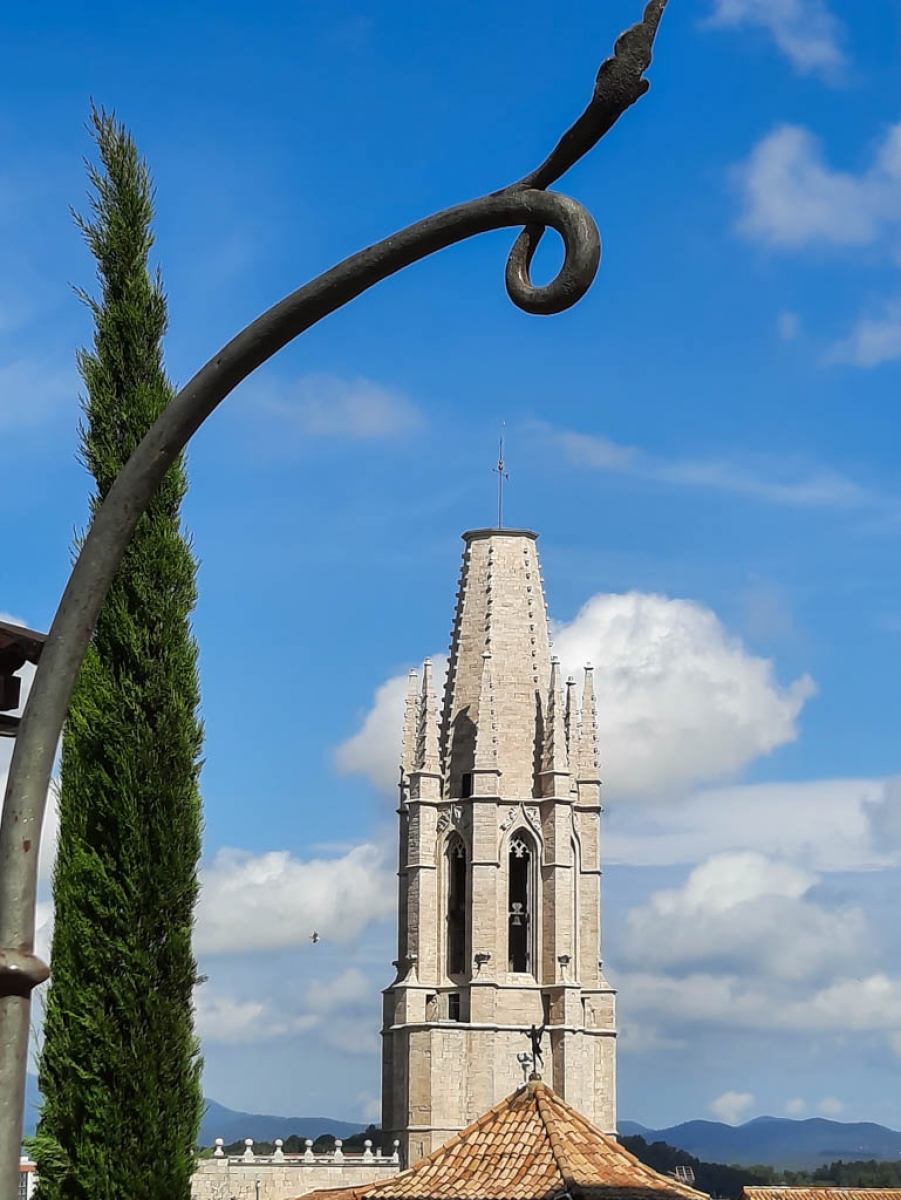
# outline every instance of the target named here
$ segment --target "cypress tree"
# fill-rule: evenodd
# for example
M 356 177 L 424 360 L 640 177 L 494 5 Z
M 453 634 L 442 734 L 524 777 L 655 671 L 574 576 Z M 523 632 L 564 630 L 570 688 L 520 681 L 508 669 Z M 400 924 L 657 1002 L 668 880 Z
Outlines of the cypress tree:
M 188 481 L 183 460 L 171 468 L 137 529 L 105 603 L 70 708 L 62 744 L 59 847 L 54 879 L 55 924 L 39 1077 L 44 1103 L 34 1147 L 41 1200 L 187 1200 L 202 1109 L 199 1052 L 193 1029 L 192 993 L 197 977 L 191 941 L 202 830 L 198 781 L 202 740 L 196 646 L 190 631 L 197 568 L 179 516 Z M 89 165 L 90 217 L 74 217 L 97 263 L 99 298 L 80 293 L 94 319 L 93 347 L 77 356 L 84 387 L 81 455 L 96 484 L 90 508 L 95 513 L 129 455 L 174 393 L 163 369 L 162 344 L 168 309 L 159 274 L 148 267 L 154 194 L 149 172 L 126 129 L 111 115 L 93 108 L 90 121 L 100 164 Z

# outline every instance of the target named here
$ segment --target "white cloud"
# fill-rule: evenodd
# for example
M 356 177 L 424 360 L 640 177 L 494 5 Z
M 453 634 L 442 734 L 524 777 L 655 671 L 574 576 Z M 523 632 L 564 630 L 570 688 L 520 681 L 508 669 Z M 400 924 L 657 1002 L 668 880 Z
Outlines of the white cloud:
M 319 1014 L 328 1015 L 338 1010 L 354 1010 L 360 1007 L 370 1007 L 372 999 L 372 984 L 359 969 L 352 967 L 347 969 L 326 984 L 315 981 L 310 984 L 307 990 L 307 1006 L 311 1011 Z
M 844 55 L 840 47 L 840 26 L 821 0 L 713 0 L 713 11 L 707 23 L 713 27 L 728 28 L 755 26 L 767 31 L 779 49 L 801 74 L 818 73 L 830 81 L 837 78 L 844 63 Z
M 673 1033 L 696 1027 L 757 1031 L 771 1034 L 779 1031 L 808 1034 L 882 1033 L 894 1046 L 901 1027 L 901 979 L 879 972 L 857 977 L 839 977 L 824 986 L 800 989 L 794 981 L 731 974 L 727 975 L 700 972 L 678 977 L 649 972 L 617 972 L 615 982 L 622 998 L 621 1005 L 629 1019 L 648 1020 Z
M 628 795 L 669 796 L 697 782 L 732 775 L 748 763 L 797 738 L 797 719 L 806 700 L 816 691 L 806 674 L 784 689 L 775 681 L 772 661 L 750 655 L 738 639 L 729 635 L 711 609 L 690 601 L 634 592 L 623 595 L 596 595 L 586 603 L 571 623 L 554 626 L 554 648 L 566 673 L 577 675 L 585 661 L 595 663 L 602 771 L 609 799 Z
M 820 140 L 804 127 L 785 124 L 774 129 L 754 147 L 748 160 L 738 171 L 745 207 L 738 227 L 747 235 L 770 245 L 797 248 L 818 243 L 842 247 L 871 245 L 896 230 L 901 221 L 901 122 L 890 127 L 877 147 L 871 165 L 858 174 L 835 169 L 826 162 Z
M 262 1002 L 250 1001 L 240 1002 L 231 997 L 217 997 L 208 991 L 208 985 L 202 985 L 195 998 L 195 1027 L 199 1036 L 205 1040 L 235 1044 L 250 1040 L 261 1040 L 265 1029 L 263 1019 L 266 1009 Z
M 330 437 L 371 440 L 395 437 L 416 430 L 424 424 L 424 418 L 420 410 L 400 392 L 363 378 L 346 379 L 326 374 L 310 374 L 279 390 L 277 394 L 271 386 L 261 391 L 261 407 L 284 420 L 297 433 L 310 437 Z
M 358 731 L 339 745 L 334 751 L 334 761 L 341 774 L 363 774 L 381 792 L 388 796 L 396 796 L 399 780 L 403 715 L 409 675 L 403 674 L 391 678 L 377 688 L 373 700 L 372 706 L 366 714 Z M 441 695 L 447 664 L 446 656 L 435 656 L 432 661 L 437 695 Z
M 681 887 L 654 892 L 646 904 L 627 913 L 624 962 L 651 968 L 694 970 L 712 966 L 737 972 L 793 980 L 824 975 L 839 960 L 847 966 L 865 954 L 870 944 L 863 914 L 859 908 L 827 909 L 807 897 L 818 877 L 787 862 L 775 861 L 753 851 L 716 855 L 694 869 Z
M 709 1109 L 718 1120 L 731 1124 L 737 1124 L 754 1104 L 754 1096 L 750 1093 L 741 1093 L 734 1091 L 727 1091 L 710 1103 Z
M 775 128 L 754 146 L 747 161 L 735 172 L 744 204 L 738 227 L 747 236 L 771 246 L 792 249 L 818 245 L 845 248 L 884 247 L 889 256 L 899 261 L 901 224 L 901 121 L 887 128 L 875 146 L 870 163 L 858 172 L 836 169 L 827 160 L 820 140 L 807 128 L 786 124 Z M 901 359 L 901 302 L 896 298 L 885 303 L 881 312 L 861 316 L 847 335 L 833 343 L 824 361 L 868 368 Z M 781 314 L 778 327 L 781 336 L 790 340 L 798 331 L 782 319 L 795 314 Z
M 324 1043 L 349 1057 L 377 1059 L 381 1052 L 381 1039 L 379 1031 L 380 1015 L 377 1005 L 373 1005 L 368 1012 L 362 1015 L 332 1017 L 327 1021 L 320 1019 L 319 1035 Z M 377 995 L 377 987 L 371 986 L 372 995 Z
M 664 459 L 647 453 L 639 448 L 620 445 L 603 436 L 541 426 L 543 438 L 552 440 L 572 464 L 667 486 L 719 492 L 787 507 L 851 510 L 881 505 L 883 500 L 838 472 L 823 468 L 810 469 L 792 462 L 772 460 L 754 465 L 724 458 L 702 459 Z
M 881 315 L 861 317 L 848 335 L 834 344 L 827 356 L 827 362 L 843 364 L 865 368 L 870 368 L 901 359 L 901 299 L 887 303 Z
M 216 994 L 205 984 L 200 986 L 195 994 L 195 1027 L 200 1038 L 204 1041 L 236 1045 L 265 1041 L 314 1028 L 320 1019 L 312 1014 L 279 1015 L 266 1001 L 250 1000 L 238 1000 L 230 996 Z
M 656 1055 L 672 1049 L 683 1049 L 687 1044 L 686 1040 L 661 1034 L 656 1027 L 633 1020 L 624 1021 L 620 1020 L 617 1038 L 617 1054 L 625 1053 L 635 1055 Z
M 836 1118 L 841 1115 L 845 1108 L 844 1103 L 832 1096 L 826 1096 L 818 1103 L 817 1108 L 819 1112 L 828 1117 Z
M 194 944 L 199 954 L 233 953 L 270 950 L 307 944 L 312 930 L 331 942 L 349 942 L 373 922 L 391 917 L 395 906 L 394 876 L 380 847 L 363 843 L 339 858 L 299 860 L 282 850 L 255 855 L 234 849 L 222 849 L 203 871 Z
M 755 145 L 747 161 L 736 172 L 744 204 L 738 227 L 747 236 L 771 246 L 792 249 L 818 245 L 845 248 L 884 247 L 879 262 L 888 257 L 901 261 L 901 121 L 887 128 L 875 147 L 869 164 L 858 172 L 836 169 L 826 159 L 821 142 L 808 128 L 785 124 L 774 129 Z M 835 341 L 824 360 L 868 369 L 901 358 L 901 302 L 896 298 L 885 303 L 881 313 L 862 315 L 847 336 Z
M 888 863 L 897 861 L 896 857 L 901 848 L 901 777 L 895 776 L 885 781 L 877 792 L 866 801 L 863 812 L 868 823 L 874 849 L 886 857 Z
M 804 704 L 816 689 L 806 674 L 784 689 L 775 680 L 771 661 L 748 654 L 739 640 L 729 635 L 711 610 L 693 602 L 633 592 L 625 595 L 600 594 L 591 598 L 572 622 L 553 625 L 554 645 L 565 673 L 579 676 L 585 661 L 595 663 L 602 761 L 608 797 L 671 795 L 697 782 L 731 775 L 751 761 L 797 738 L 797 719 Z M 397 785 L 406 676 L 396 676 L 380 687 L 359 731 L 336 749 L 338 768 L 363 774 L 390 795 Z M 440 680 L 445 664 L 436 662 L 436 677 Z
M 246 1044 L 267 1041 L 300 1033 L 314 1032 L 318 1039 L 349 1055 L 371 1055 L 378 1052 L 378 991 L 357 968 L 348 968 L 333 979 L 324 983 L 317 980 L 310 982 L 299 998 L 286 988 L 265 997 L 238 997 L 218 991 L 207 982 L 195 990 L 195 1020 L 198 1033 L 202 1040 L 230 1044 Z
M 324 1041 L 347 1054 L 373 1057 L 380 1052 L 378 989 L 358 968 L 350 967 L 327 983 L 313 982 L 306 989 L 305 1008 L 321 1022 L 320 1035 Z
M 675 804 L 637 807 L 612 803 L 605 819 L 604 854 L 606 862 L 637 866 L 688 865 L 727 851 L 753 850 L 786 859 L 814 871 L 856 871 L 880 869 L 896 865 L 901 844 L 901 788 L 895 787 L 887 799 L 886 785 L 880 780 L 839 779 L 757 784 L 703 789 L 684 796 Z
M 565 452 L 568 458 L 575 464 L 618 473 L 631 474 L 642 473 L 642 464 L 648 464 L 648 456 L 637 447 L 617 443 L 603 435 L 590 435 L 572 431 L 556 430 L 543 424 L 540 429 L 542 437 L 549 433 L 553 439 Z
M 613 981 L 620 993 L 622 1027 L 651 1028 L 664 1040 L 696 1037 L 699 1030 L 737 1030 L 761 1033 L 824 1034 L 877 1033 L 901 1047 L 901 980 L 871 970 L 877 957 L 862 912 L 856 907 L 828 907 L 812 894 L 817 875 L 786 861 L 774 861 L 754 852 L 720 854 L 692 870 L 682 886 L 658 891 L 626 915 L 620 958 L 625 970 L 615 969 Z M 785 1111 L 799 1116 L 804 1102 L 792 1101 Z
M 822 1028 L 847 1028 L 855 1031 L 874 1030 L 901 1031 L 901 980 L 878 973 L 862 978 L 838 979 L 809 999 L 798 1002 L 785 1017 L 795 1027 L 805 1028 L 809 1019 Z
M 794 1118 L 802 1117 L 807 1112 L 807 1103 L 801 1098 L 792 1098 L 785 1101 L 783 1108 L 786 1116 Z

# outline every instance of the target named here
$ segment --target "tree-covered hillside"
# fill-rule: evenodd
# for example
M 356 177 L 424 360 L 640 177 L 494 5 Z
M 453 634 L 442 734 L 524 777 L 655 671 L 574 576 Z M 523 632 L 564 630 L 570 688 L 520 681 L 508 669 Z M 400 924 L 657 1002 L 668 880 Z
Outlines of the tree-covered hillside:
M 641 1136 L 625 1136 L 620 1138 L 621 1144 L 645 1164 L 664 1174 L 672 1173 L 677 1166 L 690 1166 L 695 1173 L 695 1188 L 711 1196 L 737 1200 L 744 1186 L 826 1186 L 884 1188 L 901 1187 L 901 1163 L 892 1161 L 837 1161 L 809 1172 L 795 1171 L 780 1171 L 765 1165 L 747 1167 L 704 1162 L 685 1152 L 662 1142 L 649 1143 Z

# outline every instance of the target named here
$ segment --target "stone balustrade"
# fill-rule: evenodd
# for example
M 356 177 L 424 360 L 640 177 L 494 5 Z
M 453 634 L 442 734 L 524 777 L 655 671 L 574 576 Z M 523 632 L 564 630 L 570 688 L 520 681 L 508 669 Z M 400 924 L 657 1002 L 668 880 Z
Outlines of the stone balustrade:
M 282 1139 L 276 1139 L 272 1154 L 260 1155 L 255 1153 L 253 1139 L 245 1139 L 244 1154 L 225 1155 L 223 1139 L 217 1138 L 212 1158 L 201 1160 L 192 1180 L 192 1200 L 291 1200 L 312 1191 L 359 1187 L 388 1178 L 400 1171 L 399 1142 L 395 1141 L 390 1155 L 384 1155 L 380 1147 L 374 1151 L 370 1141 L 365 1141 L 363 1154 L 344 1155 L 342 1141 L 336 1139 L 334 1152 L 314 1155 L 312 1140 L 306 1139 L 304 1153 L 285 1154 Z

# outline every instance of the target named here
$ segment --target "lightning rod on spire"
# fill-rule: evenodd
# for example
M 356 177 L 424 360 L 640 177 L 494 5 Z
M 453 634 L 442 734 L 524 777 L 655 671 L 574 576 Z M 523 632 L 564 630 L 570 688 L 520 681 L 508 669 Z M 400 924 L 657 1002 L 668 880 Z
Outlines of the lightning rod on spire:
M 501 434 L 499 442 L 499 454 L 497 466 L 494 470 L 498 477 L 498 493 L 497 497 L 498 509 L 497 529 L 503 528 L 503 486 L 505 481 L 509 479 L 509 474 L 506 472 L 504 458 L 504 432 L 506 427 L 506 423 L 502 421 L 501 430 Z

